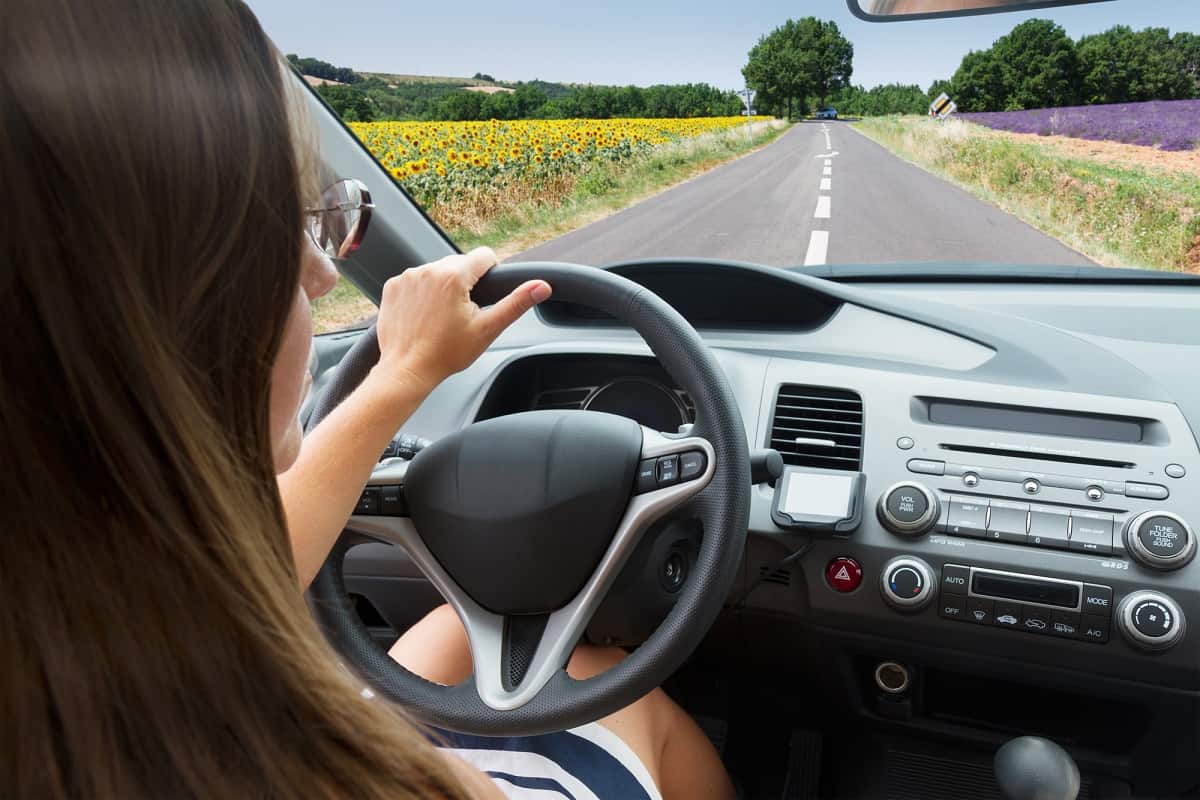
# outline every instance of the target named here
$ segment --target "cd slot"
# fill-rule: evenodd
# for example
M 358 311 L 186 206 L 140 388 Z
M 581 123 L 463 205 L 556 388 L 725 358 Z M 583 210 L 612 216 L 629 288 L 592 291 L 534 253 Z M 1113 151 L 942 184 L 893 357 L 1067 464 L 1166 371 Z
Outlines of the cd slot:
M 1005 600 L 1072 611 L 1080 610 L 1083 585 L 1079 582 L 1061 580 L 1028 575 L 972 568 L 971 572 L 970 591 L 971 596 Z
M 1132 462 L 1093 458 L 1071 455 L 1064 455 L 1036 450 L 1021 450 L 941 443 L 939 447 L 943 450 L 1025 460 L 1035 460 L 1051 462 L 1076 464 L 1089 466 L 1122 469 L 1134 469 L 1137 465 Z

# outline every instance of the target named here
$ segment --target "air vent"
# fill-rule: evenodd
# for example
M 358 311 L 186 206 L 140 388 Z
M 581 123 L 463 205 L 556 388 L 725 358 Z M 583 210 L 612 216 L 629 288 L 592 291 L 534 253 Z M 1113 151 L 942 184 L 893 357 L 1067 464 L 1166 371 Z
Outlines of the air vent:
M 595 391 L 597 387 L 577 387 L 549 390 L 538 394 L 534 401 L 534 410 L 551 409 L 566 409 L 577 410 L 581 408 L 589 396 Z
M 783 586 L 790 586 L 790 571 L 786 569 L 781 568 L 768 572 L 769 567 L 760 566 L 759 571 L 760 580 L 767 583 L 771 583 Z
M 861 467 L 863 412 L 861 397 L 857 393 L 835 388 L 785 384 L 779 389 L 772 426 L 770 446 L 780 452 L 786 464 L 836 470 L 859 471 Z

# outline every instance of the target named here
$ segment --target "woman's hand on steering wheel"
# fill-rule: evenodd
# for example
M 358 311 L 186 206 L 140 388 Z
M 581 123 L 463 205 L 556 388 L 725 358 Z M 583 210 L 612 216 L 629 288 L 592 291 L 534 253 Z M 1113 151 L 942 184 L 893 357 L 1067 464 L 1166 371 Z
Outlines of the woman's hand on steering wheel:
M 426 265 L 409 269 L 385 283 L 376 325 L 381 356 L 374 372 L 387 376 L 399 374 L 430 391 L 445 378 L 466 368 L 510 325 L 531 308 L 551 296 L 550 284 L 541 280 L 526 281 L 493 305 L 482 309 L 470 298 L 471 291 L 482 277 L 498 262 L 491 248 L 481 247 L 462 255 L 452 255 Z

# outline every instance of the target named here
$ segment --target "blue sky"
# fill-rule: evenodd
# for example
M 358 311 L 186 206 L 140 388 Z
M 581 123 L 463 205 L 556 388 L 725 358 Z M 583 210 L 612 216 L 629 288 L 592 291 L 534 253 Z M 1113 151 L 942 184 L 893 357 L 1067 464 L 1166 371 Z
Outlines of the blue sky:
M 1046 16 L 1062 24 L 1073 38 L 1120 24 L 1200 32 L 1200 0 L 1123 0 L 1025 13 L 1013 13 L 945 20 L 881 24 L 862 22 L 850 14 L 843 0 L 749 0 L 739 3 L 704 0 L 526 0 L 517 4 L 478 0 L 407 2 L 380 0 L 247 0 L 280 49 L 367 71 L 459 76 L 483 72 L 502 80 L 540 79 L 565 82 L 650 85 L 656 83 L 706 82 L 724 88 L 739 88 L 746 54 L 759 37 L 787 19 L 811 15 L 834 20 L 855 46 L 853 82 L 867 86 L 891 82 L 927 84 L 951 75 L 966 51 L 986 47 L 1022 20 Z

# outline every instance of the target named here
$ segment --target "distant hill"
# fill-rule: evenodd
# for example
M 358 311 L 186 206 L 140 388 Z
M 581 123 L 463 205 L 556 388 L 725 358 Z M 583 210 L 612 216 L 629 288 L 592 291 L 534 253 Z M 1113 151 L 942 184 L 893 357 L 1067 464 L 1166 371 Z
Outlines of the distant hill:
M 365 79 L 377 79 L 389 84 L 413 83 L 418 84 L 452 84 L 464 87 L 469 86 L 487 86 L 496 85 L 498 82 L 472 78 L 407 74 L 396 74 L 373 72 L 357 72 Z
M 476 73 L 472 78 L 359 71 L 292 54 L 287 57 L 343 119 L 350 121 L 395 120 L 468 120 L 587 117 L 592 118 L 631 117 L 698 117 L 742 114 L 742 103 L 736 94 L 703 84 L 642 87 L 593 84 L 571 84 L 540 80 L 524 81 L 495 80 L 490 74 Z

